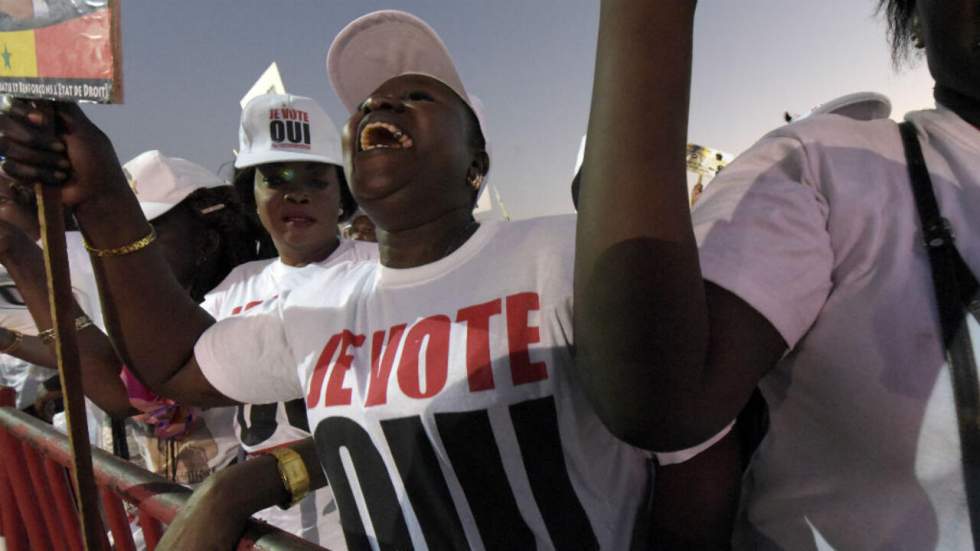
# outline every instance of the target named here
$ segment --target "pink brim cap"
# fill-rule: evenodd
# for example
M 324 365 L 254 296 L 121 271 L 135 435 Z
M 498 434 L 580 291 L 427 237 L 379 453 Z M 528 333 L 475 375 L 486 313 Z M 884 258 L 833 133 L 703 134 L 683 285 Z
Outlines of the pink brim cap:
M 474 111 L 484 135 L 488 156 L 490 152 L 482 102 L 466 92 L 449 51 L 437 33 L 424 21 L 409 13 L 397 10 L 380 10 L 357 18 L 341 30 L 331 44 L 326 59 L 327 73 L 336 94 L 349 112 L 354 113 L 360 104 L 383 83 L 394 77 L 406 74 L 420 74 L 431 77 L 449 86 Z M 489 178 L 487 173 L 480 191 L 481 195 Z
M 342 29 L 333 41 L 328 52 L 326 62 L 328 74 L 335 91 L 348 111 L 353 113 L 361 102 L 384 82 L 393 77 L 409 73 L 424 74 L 445 83 L 469 104 L 469 99 L 449 52 L 442 40 L 429 25 L 414 15 L 399 10 L 383 10 L 370 13 L 355 20 Z

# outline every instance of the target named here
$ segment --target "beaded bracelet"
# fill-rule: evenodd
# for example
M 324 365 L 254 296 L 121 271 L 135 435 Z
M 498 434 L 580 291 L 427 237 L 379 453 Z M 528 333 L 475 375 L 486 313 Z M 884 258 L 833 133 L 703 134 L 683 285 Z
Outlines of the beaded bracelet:
M 146 236 L 130 243 L 119 247 L 107 249 L 100 249 L 90 246 L 87 241 L 83 242 L 85 249 L 97 257 L 122 256 L 130 254 L 145 248 L 155 241 L 157 237 L 154 227 L 150 224 L 150 231 Z

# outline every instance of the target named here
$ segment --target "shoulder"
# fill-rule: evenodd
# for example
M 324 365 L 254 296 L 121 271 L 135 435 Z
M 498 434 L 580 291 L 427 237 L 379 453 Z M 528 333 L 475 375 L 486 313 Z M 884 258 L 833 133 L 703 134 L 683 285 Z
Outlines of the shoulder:
M 264 296 L 252 296 L 256 283 L 267 279 L 262 276 L 275 265 L 276 259 L 265 259 L 249 262 L 235 267 L 220 284 L 206 294 L 200 306 L 215 318 L 220 319 L 233 313 L 230 309 L 238 306 L 242 306 L 249 300 L 269 298 Z
M 762 190 L 784 188 L 786 192 L 815 193 L 817 197 L 832 195 L 835 188 L 851 188 L 857 183 L 871 179 L 882 180 L 904 173 L 904 153 L 896 123 L 890 120 L 860 121 L 837 115 L 819 115 L 773 130 L 740 155 L 709 184 L 695 211 L 702 210 L 702 205 L 711 203 L 716 195 L 739 197 Z
M 498 222 L 499 226 L 492 240 L 485 262 L 492 262 L 495 269 L 503 269 L 517 277 L 519 273 L 533 274 L 537 277 L 557 278 L 563 281 L 570 281 L 574 267 L 576 228 L 577 215 L 556 215 L 509 222 Z
M 317 264 L 322 268 L 329 268 L 342 263 L 373 261 L 378 258 L 378 245 L 374 243 L 342 239 L 332 254 L 326 259 Z
M 353 240 L 342 240 L 340 245 L 346 249 L 345 256 L 352 261 L 372 261 L 377 259 L 379 255 L 377 243 Z
M 366 288 L 370 288 L 376 277 L 376 273 L 380 263 L 376 261 L 348 261 L 321 264 L 302 284 L 282 290 L 278 299 L 285 310 L 296 308 L 307 311 L 311 304 L 336 306 L 346 304 L 362 294 Z
M 879 149 L 883 141 L 893 140 L 898 144 L 899 136 L 896 123 L 889 119 L 879 119 L 868 121 L 856 120 L 845 116 L 830 114 L 824 114 L 806 118 L 800 121 L 777 128 L 765 136 L 761 141 L 773 138 L 781 138 L 795 140 L 805 147 L 821 148 L 832 147 L 857 147 L 866 146 L 870 149 Z
M 232 269 L 222 282 L 208 293 L 208 295 L 214 295 L 227 292 L 232 289 L 247 282 L 249 280 L 258 276 L 270 268 L 276 261 L 276 259 L 264 259 L 249 262 L 239 265 Z
M 719 179 L 725 179 L 731 168 L 744 168 L 746 164 L 761 168 L 776 162 L 795 162 L 817 167 L 821 162 L 832 161 L 836 163 L 865 162 L 872 158 L 883 156 L 893 159 L 901 150 L 901 142 L 896 123 L 890 120 L 859 121 L 837 115 L 820 115 L 775 129 L 767 134 L 741 155 L 719 175 Z
M 497 226 L 494 240 L 514 247 L 533 248 L 541 252 L 558 249 L 564 250 L 574 246 L 577 216 L 573 214 L 564 214 L 532 218 L 517 221 L 499 222 L 493 222 Z

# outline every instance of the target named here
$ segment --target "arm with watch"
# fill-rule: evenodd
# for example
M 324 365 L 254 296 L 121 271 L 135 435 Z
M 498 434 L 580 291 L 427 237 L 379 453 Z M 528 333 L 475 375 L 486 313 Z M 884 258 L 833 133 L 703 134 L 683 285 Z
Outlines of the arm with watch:
M 274 505 L 287 508 L 298 502 L 308 493 L 327 485 L 326 478 L 316 456 L 316 450 L 312 437 L 286 446 L 280 447 L 258 454 L 244 462 L 228 467 L 210 476 L 194 493 L 167 529 L 157 548 L 161 550 L 200 549 L 233 549 L 241 537 L 250 515 Z

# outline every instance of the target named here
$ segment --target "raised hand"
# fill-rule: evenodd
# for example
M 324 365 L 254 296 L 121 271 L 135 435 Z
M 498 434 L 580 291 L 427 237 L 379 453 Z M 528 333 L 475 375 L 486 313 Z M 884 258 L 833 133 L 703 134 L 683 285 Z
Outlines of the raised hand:
M 3 98 L 0 102 L 0 154 L 3 158 L 0 169 L 11 178 L 21 182 L 60 186 L 63 190 L 62 197 L 67 206 L 77 206 L 108 194 L 125 194 L 130 192 L 110 140 L 84 114 L 76 104 Z

